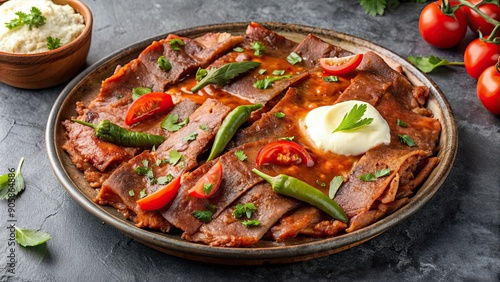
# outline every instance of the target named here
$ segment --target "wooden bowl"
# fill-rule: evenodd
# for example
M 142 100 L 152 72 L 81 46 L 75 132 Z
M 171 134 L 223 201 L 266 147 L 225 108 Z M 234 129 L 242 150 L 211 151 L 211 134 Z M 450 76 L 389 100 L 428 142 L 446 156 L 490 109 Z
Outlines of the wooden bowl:
M 23 54 L 0 52 L 0 81 L 14 87 L 28 89 L 39 89 L 54 86 L 69 80 L 79 73 L 86 63 L 86 59 L 90 48 L 93 21 L 91 11 L 84 3 L 74 0 L 53 0 L 55 4 L 63 5 L 68 4 L 77 12 L 83 16 L 85 24 L 85 28 L 79 36 L 71 42 L 59 48 L 45 52 L 28 54 Z

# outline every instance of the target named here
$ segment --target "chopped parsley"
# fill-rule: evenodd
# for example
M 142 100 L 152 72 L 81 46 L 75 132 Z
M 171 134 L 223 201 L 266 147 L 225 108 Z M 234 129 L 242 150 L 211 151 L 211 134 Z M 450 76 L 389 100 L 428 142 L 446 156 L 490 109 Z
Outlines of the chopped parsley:
M 10 22 L 5 23 L 5 25 L 8 29 L 12 29 L 23 26 L 24 25 L 28 25 L 29 30 L 32 30 L 32 26 L 37 28 L 43 26 L 45 23 L 46 18 L 42 15 L 40 10 L 36 7 L 32 7 L 29 14 L 20 11 L 16 12 L 17 18 L 12 19 Z
M 202 189 L 203 187 L 203 193 L 204 191 L 205 195 L 209 195 L 213 188 L 213 184 L 211 183 L 204 183 Z
M 287 136 L 289 137 L 284 137 L 278 138 L 281 140 L 293 141 L 294 140 L 294 136 Z
M 200 129 L 204 131 L 208 131 L 209 130 L 209 126 L 205 124 L 203 124 L 199 126 Z
M 176 51 L 180 50 L 181 46 L 183 46 L 186 44 L 179 38 L 176 38 L 169 40 L 169 44 L 172 50 Z
M 50 36 L 48 37 L 47 38 L 47 47 L 49 50 L 53 50 L 58 48 L 61 47 L 61 42 L 59 38 L 54 38 Z
M 194 132 L 190 134 L 186 136 L 185 136 L 183 140 L 186 142 L 192 141 L 197 139 L 198 133 Z
M 233 216 L 236 218 L 240 218 L 244 216 L 246 216 L 246 218 L 251 218 L 253 211 L 254 213 L 257 209 L 253 203 L 247 203 L 245 204 L 237 204 L 234 208 L 233 212 Z
M 209 223 L 212 219 L 212 216 L 217 206 L 208 204 L 207 206 L 207 210 L 196 210 L 192 212 L 192 215 L 197 219 L 205 223 Z
M 265 69 L 259 69 L 258 73 L 262 75 L 266 73 L 267 70 Z
M 359 176 L 359 179 L 366 182 L 372 182 L 377 180 L 378 178 L 390 175 L 391 170 L 389 169 L 391 168 L 387 168 L 380 170 L 376 170 L 375 173 L 371 173 L 364 174 Z
M 339 80 L 338 76 L 330 75 L 332 76 L 327 76 L 322 78 L 323 81 L 328 82 L 338 82 Z
M 276 81 L 288 78 L 291 78 L 292 76 L 291 74 L 287 74 L 289 75 L 275 76 L 274 77 L 268 76 L 262 80 L 257 80 L 253 85 L 255 88 L 260 89 L 266 89 L 272 86 L 272 84 Z
M 208 72 L 207 70 L 202 68 L 198 68 L 197 72 L 196 73 L 195 79 L 199 82 L 200 81 L 206 76 L 207 76 Z
M 237 160 L 243 161 L 247 159 L 247 155 L 243 152 L 245 151 L 239 150 L 238 150 L 234 152 L 235 156 L 239 159 Z
M 233 51 L 240 53 L 241 53 L 245 50 L 241 47 L 236 47 L 232 49 L 234 50 Z
M 189 117 L 182 121 L 179 121 L 179 118 L 177 114 L 175 114 L 169 113 L 161 123 L 161 127 L 165 130 L 172 132 L 178 131 L 178 130 L 189 123 Z
M 163 56 L 160 56 L 157 61 L 157 64 L 159 68 L 165 71 L 170 71 L 172 68 L 172 66 L 168 59 Z
M 163 176 L 158 178 L 157 181 L 157 183 L 161 185 L 165 185 L 171 182 L 173 179 L 174 178 L 173 175 L 169 174 L 167 176 Z
M 265 45 L 264 45 L 260 42 L 256 41 L 258 42 L 252 42 L 250 47 L 251 47 L 252 50 L 254 50 L 254 55 L 259 56 L 259 57 L 262 56 L 262 51 L 263 53 L 266 49 Z
M 261 222 L 258 220 L 245 220 L 241 222 L 243 226 L 248 227 L 246 228 L 257 226 L 259 226 Z
M 129 196 L 134 197 L 135 196 L 135 192 L 133 190 L 129 190 L 128 192 Z
M 285 113 L 281 112 L 276 112 L 274 115 L 276 118 L 281 119 L 285 117 Z
M 180 154 L 177 150 L 171 150 L 169 153 L 169 159 L 168 157 L 167 162 L 171 165 L 175 165 L 184 160 L 184 156 Z
M 416 144 L 414 140 L 408 135 L 405 134 L 405 135 L 398 134 L 398 137 L 400 141 L 410 147 L 412 147 L 416 146 Z
M 397 125 L 401 127 L 407 127 L 407 123 L 399 119 L 397 119 Z
M 365 113 L 367 108 L 367 104 L 360 104 L 362 105 L 355 104 L 351 110 L 347 113 L 345 115 L 339 125 L 332 133 L 340 131 L 345 131 L 357 129 L 366 125 L 370 124 L 373 120 L 373 118 L 362 118 Z
M 275 70 L 271 73 L 276 76 L 280 76 L 285 74 L 285 70 Z
M 141 190 L 140 193 L 140 197 L 141 199 L 147 196 L 146 189 L 147 188 L 145 188 Z
M 296 53 L 295 52 L 291 52 L 287 57 L 286 59 L 290 64 L 294 65 L 298 63 L 302 62 L 302 57 Z
M 137 87 L 132 89 L 132 98 L 134 101 L 140 97 L 141 96 L 145 94 L 153 92 L 152 91 L 152 89 L 147 87 Z

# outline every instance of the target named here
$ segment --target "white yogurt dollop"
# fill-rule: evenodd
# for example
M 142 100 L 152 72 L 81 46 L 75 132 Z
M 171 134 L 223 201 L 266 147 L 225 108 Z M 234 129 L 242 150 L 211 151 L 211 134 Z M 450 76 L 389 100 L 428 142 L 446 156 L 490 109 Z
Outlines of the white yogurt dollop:
M 308 113 L 305 119 L 306 130 L 316 147 L 322 150 L 331 152 L 336 154 L 350 156 L 362 154 L 374 147 L 383 144 L 390 144 L 390 127 L 386 121 L 374 107 L 365 102 L 354 100 L 341 102 L 331 106 L 325 106 L 314 109 Z M 362 118 L 373 118 L 373 121 L 369 124 L 361 127 L 354 130 L 333 132 L 341 122 L 343 117 L 356 105 L 366 104 L 367 108 Z

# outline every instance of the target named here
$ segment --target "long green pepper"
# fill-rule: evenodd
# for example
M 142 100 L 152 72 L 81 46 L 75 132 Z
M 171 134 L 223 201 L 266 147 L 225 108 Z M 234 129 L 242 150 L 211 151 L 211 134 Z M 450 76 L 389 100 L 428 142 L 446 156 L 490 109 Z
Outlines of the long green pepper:
M 148 147 L 157 146 L 164 142 L 166 138 L 162 136 L 158 135 L 148 134 L 147 133 L 131 131 L 121 127 L 113 123 L 108 120 L 103 120 L 98 124 L 94 124 L 86 122 L 79 120 L 73 120 L 73 121 L 83 125 L 88 126 L 94 129 L 97 137 L 102 140 L 108 142 L 121 146 L 130 147 Z
M 250 116 L 252 112 L 259 109 L 264 106 L 261 104 L 255 104 L 251 105 L 241 105 L 232 110 L 226 117 L 223 121 L 219 129 L 216 134 L 207 162 L 215 158 L 220 155 L 239 128 Z
M 319 190 L 296 178 L 284 174 L 280 174 L 273 177 L 262 172 L 254 168 L 252 171 L 259 176 L 271 184 L 273 191 L 283 195 L 291 197 L 310 204 L 320 209 L 332 217 L 346 223 L 348 220 L 347 216 L 341 206 Z

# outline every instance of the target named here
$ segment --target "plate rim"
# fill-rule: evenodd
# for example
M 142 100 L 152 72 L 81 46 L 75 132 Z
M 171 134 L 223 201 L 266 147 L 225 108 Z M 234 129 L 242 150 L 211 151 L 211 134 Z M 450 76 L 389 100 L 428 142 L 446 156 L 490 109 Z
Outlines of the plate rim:
M 75 87 L 95 70 L 116 58 L 128 50 L 133 50 L 173 33 L 188 37 L 199 33 L 239 28 L 244 29 L 251 22 L 234 22 L 205 25 L 171 31 L 153 36 L 133 43 L 106 56 L 85 69 L 67 84 L 55 101 L 49 115 L 45 137 L 46 148 L 49 160 L 55 174 L 61 184 L 74 200 L 82 207 L 93 215 L 144 245 L 168 254 L 193 260 L 222 264 L 247 264 L 286 263 L 310 259 L 331 254 L 345 250 L 370 240 L 405 220 L 423 207 L 434 195 L 440 188 L 451 170 L 456 156 L 458 145 L 458 134 L 451 107 L 443 92 L 439 88 L 434 81 L 415 67 L 404 58 L 390 50 L 375 43 L 355 36 L 329 29 L 297 24 L 278 22 L 258 22 L 263 26 L 279 33 L 284 29 L 306 35 L 310 33 L 322 38 L 325 36 L 349 41 L 396 61 L 419 80 L 428 86 L 431 91 L 431 98 L 436 99 L 440 109 L 449 115 L 448 119 L 440 120 L 443 129 L 446 125 L 447 136 L 450 140 L 450 147 L 446 147 L 446 152 L 439 152 L 442 158 L 433 173 L 435 177 L 431 183 L 434 187 L 430 192 L 423 195 L 417 192 L 408 203 L 393 213 L 366 227 L 348 234 L 317 240 L 302 244 L 272 247 L 254 248 L 235 248 L 215 247 L 183 240 L 173 239 L 171 235 L 141 229 L 114 216 L 92 201 L 74 184 L 63 165 L 61 158 L 61 148 L 56 148 L 56 127 L 61 126 L 60 113 L 61 106 L 66 102 Z M 421 185 L 426 185 L 429 178 Z

